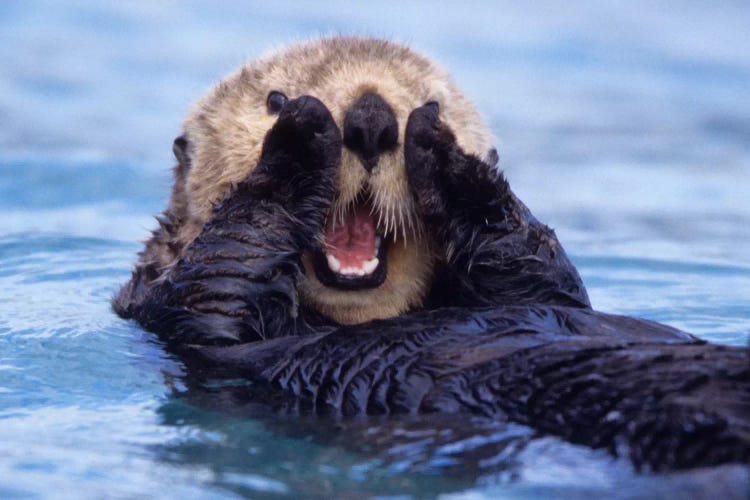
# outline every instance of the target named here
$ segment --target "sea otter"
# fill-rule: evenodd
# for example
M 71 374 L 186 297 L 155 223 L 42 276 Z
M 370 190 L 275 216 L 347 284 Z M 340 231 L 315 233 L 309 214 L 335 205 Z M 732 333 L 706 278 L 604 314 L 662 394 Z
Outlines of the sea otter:
M 748 350 L 707 345 L 689 335 L 656 323 L 594 312 L 580 278 L 552 230 L 534 218 L 512 191 L 500 170 L 491 134 L 474 107 L 435 63 L 394 42 L 355 37 L 334 37 L 301 44 L 248 64 L 216 86 L 193 107 L 173 148 L 178 163 L 170 202 L 127 283 L 112 303 L 117 313 L 155 332 L 198 373 L 252 377 L 293 398 L 298 411 L 349 414 L 465 412 L 520 421 L 592 446 L 610 446 L 624 439 L 634 462 L 665 468 L 750 460 L 750 376 Z

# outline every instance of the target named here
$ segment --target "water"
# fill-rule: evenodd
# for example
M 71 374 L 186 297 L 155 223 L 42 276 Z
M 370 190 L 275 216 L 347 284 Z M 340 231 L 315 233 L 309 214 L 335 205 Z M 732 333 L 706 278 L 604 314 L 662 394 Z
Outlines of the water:
M 434 436 L 409 419 L 359 422 L 281 421 L 222 410 L 218 393 L 184 387 L 181 364 L 165 354 L 153 337 L 110 313 L 108 300 L 128 277 L 130 265 L 168 194 L 171 143 L 189 103 L 241 61 L 288 42 L 327 33 L 352 32 L 394 37 L 437 57 L 484 112 L 498 138 L 501 159 L 515 192 L 557 233 L 579 268 L 597 309 L 656 319 L 722 344 L 745 345 L 750 339 L 750 56 L 750 9 L 744 1 L 703 4 L 696 2 L 601 2 L 594 6 L 535 2 L 533 7 L 514 2 L 435 6 L 434 2 L 399 2 L 355 7 L 347 1 L 329 2 L 325 8 L 281 2 L 157 3 L 7 1 L 0 3 L 0 418 L 0 497 L 164 497 L 444 495 L 471 498 L 706 496 L 739 496 L 750 480 L 745 470 L 732 468 L 666 476 L 640 475 L 605 453 L 574 446 L 515 425 L 477 424 L 473 437 L 448 421 L 445 434 Z

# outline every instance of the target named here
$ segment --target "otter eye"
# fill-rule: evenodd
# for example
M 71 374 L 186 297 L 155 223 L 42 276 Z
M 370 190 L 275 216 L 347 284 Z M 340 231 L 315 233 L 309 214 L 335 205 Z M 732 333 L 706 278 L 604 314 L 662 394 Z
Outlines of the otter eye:
M 270 114 L 278 114 L 286 103 L 288 102 L 287 96 L 280 92 L 276 91 L 273 91 L 269 93 L 267 100 L 267 109 Z
M 438 102 L 434 101 L 430 101 L 424 104 L 428 107 L 437 114 L 439 113 L 439 106 Z

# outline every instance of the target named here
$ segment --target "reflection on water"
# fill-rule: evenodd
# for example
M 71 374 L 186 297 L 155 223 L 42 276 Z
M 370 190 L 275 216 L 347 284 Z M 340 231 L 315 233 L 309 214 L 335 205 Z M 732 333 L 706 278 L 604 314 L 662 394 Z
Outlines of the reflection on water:
M 662 492 L 671 496 L 686 494 L 693 498 L 713 498 L 718 489 L 709 487 L 717 481 L 731 499 L 750 484 L 750 471 L 740 465 L 656 476 L 634 471 L 628 462 L 614 459 L 606 450 L 593 450 L 539 434 L 524 426 L 464 416 L 436 415 L 425 417 L 356 418 L 335 420 L 312 417 L 286 418 L 272 415 L 253 404 L 253 387 L 244 383 L 240 386 L 194 387 L 189 391 L 177 392 L 158 410 L 164 424 L 195 429 L 194 439 L 180 440 L 157 445 L 151 448 L 159 460 L 175 466 L 206 467 L 215 472 L 211 484 L 248 496 L 262 492 L 303 494 L 316 497 L 371 495 L 408 495 L 430 497 L 445 492 L 473 491 L 481 496 L 539 497 L 562 496 L 566 498 L 606 497 L 611 498 L 637 498 Z
M 502 163 L 514 189 L 539 218 L 553 226 L 580 269 L 596 308 L 660 320 L 717 342 L 739 345 L 750 340 L 750 196 L 750 51 L 746 51 L 750 13 L 744 1 L 721 1 L 708 7 L 697 2 L 607 2 L 573 7 L 555 2 L 474 2 L 470 7 L 419 1 L 356 6 L 337 0 L 323 7 L 289 2 L 155 3 L 31 1 L 0 2 L 0 381 L 0 497 L 41 495 L 197 497 L 276 495 L 342 496 L 383 495 L 433 496 L 450 492 L 475 497 L 645 497 L 654 496 L 741 497 L 750 485 L 747 470 L 732 467 L 665 476 L 640 475 L 607 454 L 538 435 L 523 426 L 444 419 L 331 420 L 273 418 L 252 405 L 253 387 L 185 387 L 181 368 L 150 335 L 112 315 L 107 301 L 127 278 L 131 262 L 168 195 L 171 141 L 190 102 L 242 61 L 279 44 L 324 33 L 351 32 L 391 36 L 437 57 L 481 108 L 497 135 Z

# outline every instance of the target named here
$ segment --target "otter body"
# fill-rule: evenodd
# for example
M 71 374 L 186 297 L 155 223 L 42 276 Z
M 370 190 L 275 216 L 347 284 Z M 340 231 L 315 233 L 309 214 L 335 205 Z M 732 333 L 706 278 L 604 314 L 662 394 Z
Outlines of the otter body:
M 198 373 L 251 377 L 290 395 L 304 411 L 346 414 L 466 412 L 521 421 L 593 446 L 613 446 L 618 438 L 632 445 L 634 462 L 665 468 L 750 460 L 750 379 L 747 350 L 707 346 L 691 336 L 658 324 L 592 312 L 583 283 L 552 230 L 536 220 L 511 190 L 497 166 L 497 154 L 478 113 L 434 63 L 395 43 L 361 38 L 332 38 L 300 45 L 248 65 L 224 81 L 195 106 L 173 148 L 178 161 L 170 204 L 136 266 L 131 280 L 114 300 L 115 311 L 155 332 Z M 705 402 L 720 387 L 729 399 L 713 408 Z M 696 435 L 700 446 L 715 446 L 712 452 L 697 458 L 690 447 Z M 658 361 L 662 367 L 647 377 L 640 369 Z M 690 356 L 708 360 L 690 367 Z M 666 375 L 679 372 L 686 385 Z M 625 369 L 611 371 L 610 363 L 622 363 Z

